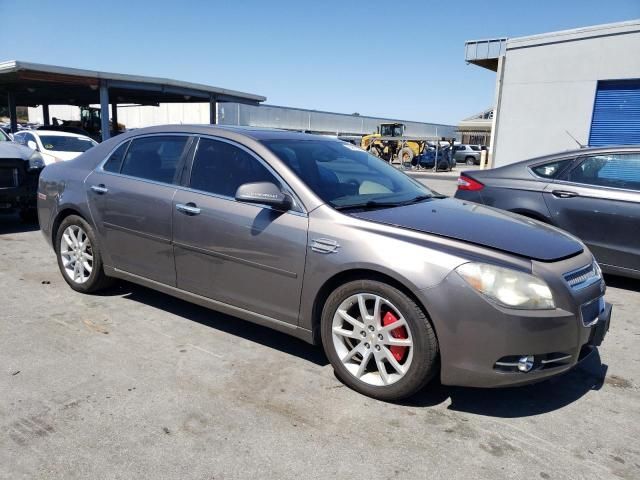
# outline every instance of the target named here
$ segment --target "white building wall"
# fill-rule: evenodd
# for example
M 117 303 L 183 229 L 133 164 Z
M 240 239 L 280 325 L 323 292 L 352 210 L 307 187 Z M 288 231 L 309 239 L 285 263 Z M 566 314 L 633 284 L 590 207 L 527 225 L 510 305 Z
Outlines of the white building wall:
M 498 113 L 494 161 L 495 166 L 508 164 L 532 157 L 577 148 L 576 144 L 566 132 L 570 132 L 577 140 L 586 145 L 588 141 L 597 84 L 598 80 L 611 80 L 640 78 L 640 22 L 636 22 L 635 29 L 627 27 L 610 30 L 593 28 L 591 33 L 567 35 L 562 33 L 511 40 L 507 43 L 500 109 Z

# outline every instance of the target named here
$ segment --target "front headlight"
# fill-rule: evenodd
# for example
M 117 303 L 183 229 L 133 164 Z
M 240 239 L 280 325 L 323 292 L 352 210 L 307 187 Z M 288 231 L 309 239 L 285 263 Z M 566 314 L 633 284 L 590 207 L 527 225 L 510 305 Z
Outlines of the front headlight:
M 491 300 L 505 307 L 519 309 L 541 310 L 546 309 L 554 309 L 555 305 L 551 291 L 547 284 L 541 279 L 529 274 L 488 264 L 471 262 L 460 266 L 455 270 L 470 286 Z
M 28 162 L 29 163 L 28 170 L 33 170 L 40 169 L 44 168 L 45 164 L 45 163 L 42 156 L 39 152 L 36 151 L 35 150 L 29 159 Z

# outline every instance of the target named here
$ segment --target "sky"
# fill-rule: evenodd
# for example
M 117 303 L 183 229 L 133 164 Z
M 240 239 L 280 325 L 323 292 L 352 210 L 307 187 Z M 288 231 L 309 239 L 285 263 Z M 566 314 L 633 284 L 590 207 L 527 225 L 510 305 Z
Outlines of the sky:
M 640 18 L 640 0 L 520 0 L 390 1 L 278 0 L 248 1 L 128 0 L 82 1 L 70 0 L 50 1 L 30 0 L 28 8 L 14 0 L 0 0 L 0 60 L 18 60 L 104 71 L 163 77 L 217 86 L 266 96 L 269 104 L 428 122 L 453 124 L 492 105 L 495 91 L 495 73 L 464 62 L 464 44 L 467 40 L 522 36 L 578 27 Z

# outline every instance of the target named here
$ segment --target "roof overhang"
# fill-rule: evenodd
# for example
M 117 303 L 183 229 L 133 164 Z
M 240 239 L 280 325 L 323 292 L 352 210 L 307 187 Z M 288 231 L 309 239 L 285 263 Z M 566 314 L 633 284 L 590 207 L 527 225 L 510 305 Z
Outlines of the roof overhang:
M 496 38 L 498 39 L 474 40 L 465 42 L 465 61 L 488 69 L 497 72 L 499 58 L 505 54 L 507 38 Z
M 233 102 L 256 105 L 267 100 L 264 96 L 200 84 L 169 79 L 86 70 L 18 61 L 0 62 L 0 94 L 6 95 L 11 92 L 14 96 L 16 104 L 23 106 L 34 106 L 43 104 L 84 105 L 99 103 L 99 91 L 101 85 L 107 85 L 111 102 L 120 103 L 150 105 L 161 103 L 200 103 L 214 100 L 220 102 Z

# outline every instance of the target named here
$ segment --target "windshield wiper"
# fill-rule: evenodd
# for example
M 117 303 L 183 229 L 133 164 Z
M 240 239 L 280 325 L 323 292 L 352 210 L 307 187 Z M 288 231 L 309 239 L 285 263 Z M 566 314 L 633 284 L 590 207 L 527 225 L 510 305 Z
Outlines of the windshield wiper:
M 358 210 L 360 209 L 365 210 L 381 208 L 389 208 L 398 206 L 403 204 L 396 202 L 383 202 L 375 201 L 371 200 L 366 202 L 339 206 L 334 206 L 335 209 L 340 211 L 351 210 Z
M 335 209 L 340 211 L 351 210 L 366 210 L 382 208 L 390 208 L 407 205 L 420 202 L 435 197 L 431 195 L 419 195 L 409 200 L 398 202 L 388 202 L 372 200 L 361 203 L 338 206 L 334 206 Z

